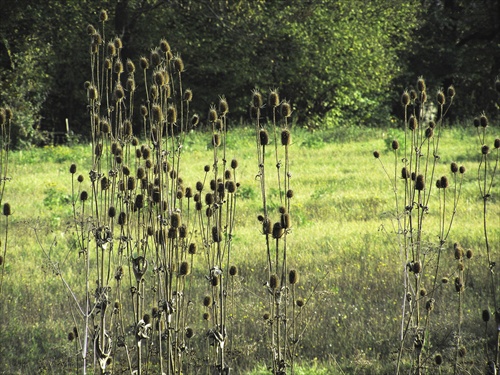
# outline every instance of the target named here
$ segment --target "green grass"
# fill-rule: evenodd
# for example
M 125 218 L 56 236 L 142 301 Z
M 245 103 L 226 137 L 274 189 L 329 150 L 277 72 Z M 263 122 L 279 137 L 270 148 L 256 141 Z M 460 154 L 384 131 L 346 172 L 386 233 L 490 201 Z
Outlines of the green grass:
M 291 188 L 295 191 L 291 209 L 292 231 L 288 238 L 290 267 L 299 270 L 301 276 L 296 295 L 306 301 L 299 323 L 305 329 L 300 345 L 298 375 L 340 374 L 347 373 L 367 374 L 393 372 L 396 357 L 401 311 L 402 271 L 405 265 L 394 242 L 393 228 L 389 213 L 393 210 L 393 194 L 388 181 L 372 152 L 379 149 L 385 167 L 390 168 L 393 157 L 388 147 L 393 138 L 403 137 L 400 131 L 352 127 L 326 132 L 309 133 L 300 129 L 293 129 L 293 143 L 291 147 Z M 70 147 L 50 147 L 20 151 L 11 154 L 10 180 L 3 200 L 11 204 L 13 212 L 10 221 L 3 296 L 0 303 L 1 373 L 58 373 L 57 369 L 75 362 L 73 347 L 66 338 L 73 325 L 69 307 L 69 297 L 58 276 L 52 271 L 42 250 L 58 263 L 67 281 L 75 284 L 81 272 L 75 264 L 77 257 L 72 233 L 70 164 L 75 162 L 88 183 L 90 148 L 87 144 Z M 240 186 L 232 260 L 241 269 L 235 285 L 233 359 L 232 368 L 253 370 L 250 375 L 267 374 L 264 363 L 270 359 L 265 341 L 266 324 L 262 319 L 266 306 L 265 244 L 257 217 L 260 212 L 260 190 L 253 132 L 249 129 L 236 129 L 229 133 L 228 160 L 237 157 Z M 472 351 L 480 352 L 482 331 L 481 312 L 486 306 L 485 259 L 481 212 L 482 202 L 477 188 L 478 147 L 473 129 L 453 128 L 444 132 L 437 175 L 449 174 L 449 163 L 455 161 L 467 167 L 460 203 L 447 248 L 444 270 L 452 277 L 454 264 L 452 242 L 458 242 L 475 253 L 469 269 L 466 308 L 467 322 L 465 337 L 469 338 Z M 203 166 L 211 161 L 210 135 L 194 133 L 187 141 L 184 148 L 182 176 L 188 187 L 203 177 Z M 490 240 L 498 264 L 500 236 L 498 193 L 498 177 L 493 186 L 493 197 L 489 206 Z M 433 335 L 443 338 L 442 352 L 448 353 L 450 349 L 446 337 L 453 334 L 455 311 L 443 304 L 436 308 L 440 329 Z M 424 241 L 437 241 L 436 201 L 431 201 L 429 228 Z M 454 298 L 451 282 L 441 290 L 443 298 Z M 278 204 L 274 198 L 272 214 L 277 215 Z M 6 217 L 1 217 L 2 234 Z M 271 158 L 273 149 L 265 156 Z

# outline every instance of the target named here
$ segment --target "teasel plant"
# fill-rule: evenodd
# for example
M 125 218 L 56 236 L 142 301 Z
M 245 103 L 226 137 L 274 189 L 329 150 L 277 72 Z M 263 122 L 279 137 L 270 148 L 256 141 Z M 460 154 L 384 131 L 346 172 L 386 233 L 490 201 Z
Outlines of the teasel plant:
M 401 101 L 404 111 L 404 138 L 402 143 L 396 139 L 392 140 L 391 147 L 393 168 L 386 167 L 383 155 L 378 151 L 374 151 L 373 155 L 379 162 L 389 182 L 394 196 L 395 208 L 391 215 L 393 227 L 392 231 L 397 238 L 396 242 L 401 261 L 403 290 L 402 297 L 398 355 L 396 366 L 396 374 L 400 373 L 405 353 L 411 353 L 409 360 L 413 374 L 425 373 L 433 346 L 430 340 L 433 307 L 439 303 L 436 293 L 442 286 L 438 281 L 442 272 L 442 257 L 458 207 L 465 168 L 453 162 L 450 164 L 451 179 L 446 175 L 439 176 L 439 169 L 442 164 L 439 151 L 445 116 L 453 102 L 455 91 L 453 85 L 444 90 L 438 90 L 435 99 L 436 114 L 432 114 L 425 81 L 421 76 L 417 81 L 415 89 L 407 90 L 402 94 Z M 428 218 L 430 212 L 438 212 L 439 224 L 435 225 Z M 430 240 L 432 233 L 438 237 L 437 243 Z
M 264 284 L 268 298 L 268 306 L 269 312 L 265 320 L 269 326 L 269 347 L 273 374 L 278 375 L 289 373 L 294 373 L 294 358 L 297 351 L 298 338 L 295 320 L 296 313 L 294 304 L 295 292 L 295 285 L 298 281 L 298 271 L 289 269 L 288 251 L 289 253 L 288 237 L 291 233 L 291 203 L 293 196 L 293 192 L 291 188 L 290 149 L 292 142 L 289 122 L 291 115 L 291 106 L 289 102 L 280 100 L 278 90 L 270 90 L 267 101 L 268 121 L 263 121 L 264 100 L 260 91 L 255 89 L 252 94 L 252 99 L 250 105 L 250 116 L 255 125 L 256 147 L 258 166 L 258 173 L 256 177 L 260 184 L 262 204 L 262 211 L 258 217 L 264 237 L 268 279 Z M 270 188 L 275 188 L 278 192 L 278 202 L 270 202 Z M 277 212 L 272 212 L 270 208 L 278 206 Z M 272 167 L 268 168 L 269 163 L 275 167 L 274 172 Z
M 489 321 L 490 311 L 492 308 L 495 322 L 499 328 L 500 326 L 500 309 L 498 292 L 499 288 L 498 278 L 495 272 L 499 262 L 498 255 L 498 242 L 495 250 L 495 242 L 490 240 L 491 225 L 488 221 L 488 209 L 491 202 L 498 198 L 495 195 L 494 187 L 497 180 L 500 157 L 500 138 L 495 138 L 491 144 L 491 136 L 488 136 L 489 124 L 489 120 L 486 114 L 482 113 L 473 120 L 473 124 L 476 129 L 477 140 L 477 144 L 480 151 L 480 159 L 477 174 L 478 188 L 483 204 L 482 216 L 483 218 L 483 227 L 484 247 L 486 255 L 486 261 L 485 268 L 491 289 L 487 302 L 488 308 L 483 311 L 483 319 L 486 323 Z M 500 329 L 495 330 L 496 336 L 494 340 L 495 344 L 495 348 L 492 354 L 486 345 L 487 371 L 488 374 L 500 372 Z M 495 82 L 495 87 L 500 96 L 500 80 L 498 77 Z M 495 260 L 495 254 L 498 256 Z M 496 222 L 493 226 L 497 226 Z
M 0 108 L 0 188 L 0 204 L 2 207 L 2 213 L 5 218 L 5 233 L 2 234 L 3 239 L 0 239 L 0 266 L 1 270 L 0 279 L 0 297 L 2 294 L 2 290 L 8 245 L 8 240 L 9 218 L 12 213 L 11 204 L 4 202 L 4 196 L 7 182 L 11 180 L 9 176 L 9 157 L 11 133 L 11 126 L 13 115 L 13 110 L 9 107 Z
M 70 166 L 76 254 L 82 277 L 82 285 L 72 286 L 67 283 L 57 262 L 50 263 L 62 280 L 73 303 L 71 308 L 74 330 L 68 337 L 76 349 L 83 373 L 108 374 L 122 372 L 140 375 L 152 372 L 169 375 L 190 373 L 206 368 L 208 373 L 228 374 L 230 369 L 225 354 L 227 338 L 227 296 L 238 187 L 237 176 L 238 161 L 233 158 L 229 163 L 226 146 L 228 103 L 224 97 L 220 97 L 218 109 L 211 107 L 208 122 L 212 128 L 213 162 L 200 172 L 205 177 L 192 188 L 182 179 L 185 136 L 198 125 L 199 117 L 189 109 L 194 94 L 182 85 L 184 66 L 181 56 L 173 53 L 167 41 L 163 38 L 147 57 L 140 57 L 138 66 L 130 59 L 123 61 L 121 40 L 118 36 L 105 41 L 107 13 L 101 10 L 99 28 L 90 25 L 86 28 L 90 38 L 90 80 L 84 83 L 87 94 L 92 149 L 89 173 L 79 174 L 76 163 Z M 196 353 L 193 341 L 195 334 L 194 296 L 200 283 L 195 281 L 193 269 L 207 267 L 203 283 L 213 299 L 213 314 L 206 319 L 210 324 L 206 332 L 197 336 L 210 344 L 211 353 Z M 136 113 L 136 74 L 143 74 L 145 98 Z M 133 126 L 137 118 L 141 119 L 140 126 Z M 203 254 L 205 261 L 196 265 Z

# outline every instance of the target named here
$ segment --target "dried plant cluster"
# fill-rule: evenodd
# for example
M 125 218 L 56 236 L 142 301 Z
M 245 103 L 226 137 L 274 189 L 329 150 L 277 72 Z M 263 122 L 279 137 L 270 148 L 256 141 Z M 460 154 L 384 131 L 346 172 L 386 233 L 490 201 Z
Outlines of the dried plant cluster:
M 393 169 L 386 168 L 380 151 L 373 152 L 374 157 L 379 160 L 394 192 L 395 209 L 392 216 L 401 262 L 403 289 L 401 303 L 402 314 L 399 338 L 400 342 L 397 359 L 396 374 L 401 372 L 407 363 L 413 374 L 434 373 L 447 364 L 455 374 L 466 372 L 472 364 L 466 359 L 467 341 L 461 332 L 464 321 L 464 299 L 467 292 L 467 277 L 474 253 L 473 249 L 466 249 L 450 239 L 450 233 L 460 201 L 460 195 L 466 167 L 455 162 L 449 163 L 447 174 L 441 175 L 442 165 L 439 150 L 441 132 L 446 130 L 443 122 L 455 96 L 455 89 L 451 85 L 446 91 L 438 90 L 436 97 L 437 115 L 435 120 L 428 121 L 430 108 L 425 81 L 419 77 L 415 89 L 403 93 L 401 100 L 404 110 L 404 122 L 405 132 L 403 144 L 396 140 L 392 142 L 390 151 L 393 155 Z M 484 223 L 485 251 L 488 261 L 485 265 L 486 273 L 481 277 L 490 277 L 491 290 L 487 294 L 483 319 L 488 325 L 491 309 L 499 325 L 500 313 L 497 298 L 498 286 L 493 276 L 495 264 L 488 238 L 486 211 L 499 161 L 500 140 L 496 139 L 492 148 L 495 152 L 491 153 L 489 146 L 485 145 L 488 122 L 487 116 L 483 114 L 473 122 L 478 131 L 481 159 L 477 176 L 484 205 Z M 434 331 L 439 329 L 439 316 L 445 309 L 455 309 L 455 325 L 452 336 L 445 342 L 432 342 Z M 499 364 L 498 332 L 494 340 L 496 345 L 490 346 L 491 334 L 487 329 L 484 339 L 484 363 L 480 365 L 490 374 Z M 433 215 L 437 215 L 438 226 L 429 218 Z M 447 285 L 450 280 L 453 286 L 451 292 Z M 449 263 L 452 256 L 456 263 Z
M 92 167 L 89 173 L 80 174 L 75 163 L 70 167 L 73 204 L 79 261 L 83 266 L 81 296 L 72 286 L 67 285 L 74 302 L 71 312 L 76 327 L 68 334 L 68 339 L 75 342 L 76 366 L 84 372 L 93 367 L 93 373 L 174 374 L 189 373 L 228 374 L 230 370 L 226 356 L 228 337 L 228 292 L 232 279 L 237 276 L 237 268 L 230 264 L 238 188 L 237 176 L 238 164 L 236 159 L 227 161 L 226 146 L 228 102 L 221 96 L 218 105 L 209 108 L 207 124 L 212 130 L 213 157 L 200 173 L 202 178 L 191 186 L 181 177 L 186 164 L 183 149 L 185 138 L 200 120 L 189 108 L 194 94 L 182 85 L 184 65 L 180 55 L 174 54 L 166 40 L 161 40 L 148 57 L 141 57 L 137 69 L 133 60 L 122 61 L 122 43 L 119 37 L 106 41 L 105 34 L 107 16 L 104 10 L 101 14 L 102 27 L 87 26 L 90 39 L 91 79 L 86 83 L 92 140 Z M 136 74 L 144 75 L 146 97 L 139 109 L 141 125 L 134 124 L 135 115 Z M 207 296 L 201 300 L 196 297 L 201 294 Z
M 0 239 L 0 266 L 1 270 L 0 279 L 0 296 L 1 296 L 6 259 L 8 242 L 8 237 L 9 217 L 12 213 L 10 203 L 3 203 L 6 184 L 10 179 L 8 175 L 9 171 L 9 153 L 11 134 L 11 126 L 13 115 L 12 110 L 8 107 L 6 108 L 0 108 L 0 187 L 0 205 L 2 205 L 2 213 L 5 217 L 5 233 L 1 233 L 2 239 Z

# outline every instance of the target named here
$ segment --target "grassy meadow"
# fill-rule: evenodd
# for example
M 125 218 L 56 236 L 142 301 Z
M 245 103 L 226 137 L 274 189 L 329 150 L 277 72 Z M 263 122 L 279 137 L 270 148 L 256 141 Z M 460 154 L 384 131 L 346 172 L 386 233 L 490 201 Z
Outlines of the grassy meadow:
M 302 301 L 302 307 L 294 307 L 297 335 L 295 375 L 394 373 L 400 347 L 406 261 L 396 241 L 397 225 L 394 220 L 394 193 L 388 176 L 397 175 L 397 186 L 403 186 L 399 169 L 394 172 L 394 154 L 390 143 L 396 138 L 402 143 L 405 135 L 401 130 L 351 127 L 312 132 L 292 127 L 292 142 L 289 147 L 290 185 L 294 192 L 290 207 L 291 226 L 287 236 L 289 269 L 296 269 L 301 277 L 293 291 L 295 299 Z M 8 217 L 8 239 L 0 307 L 0 374 L 50 374 L 75 373 L 79 355 L 76 342 L 67 340 L 75 321 L 74 302 L 63 282 L 67 282 L 76 294 L 84 292 L 80 282 L 84 269 L 76 244 L 72 202 L 72 176 L 68 170 L 73 162 L 84 177 L 83 186 L 89 186 L 88 175 L 91 165 L 92 148 L 88 143 L 11 152 L 9 157 L 11 181 L 7 182 L 3 201 L 11 204 L 13 214 Z M 458 363 L 466 374 L 485 373 L 485 345 L 492 354 L 494 346 L 494 325 L 481 319 L 483 309 L 492 309 L 487 255 L 484 249 L 483 202 L 478 187 L 478 171 L 481 149 L 474 127 L 444 127 L 435 177 L 450 174 L 450 163 L 455 162 L 465 167 L 456 214 L 442 254 L 442 263 L 436 278 L 449 278 L 450 282 L 421 286 L 433 289 L 436 306 L 433 311 L 432 344 L 426 351 L 426 372 L 431 373 L 453 373 Z M 231 261 L 239 270 L 228 285 L 228 362 L 236 374 L 246 373 L 254 375 L 269 373 L 269 323 L 264 317 L 269 310 L 265 285 L 268 278 L 264 235 L 257 216 L 262 213 L 254 128 L 236 128 L 227 132 L 226 153 L 228 160 L 238 159 L 238 187 Z M 183 147 L 181 175 L 186 186 L 192 186 L 204 176 L 203 167 L 212 163 L 213 153 L 209 132 L 195 131 L 187 135 Z M 500 219 L 498 176 L 493 182 L 487 213 L 488 233 L 493 260 L 500 264 Z M 191 297 L 195 348 L 203 348 L 207 327 L 201 316 L 204 291 L 193 290 Z M 429 244 L 438 240 L 440 228 L 440 198 L 432 196 L 429 202 L 422 241 Z M 456 293 L 452 282 L 458 270 L 452 247 L 455 242 L 474 253 L 466 262 L 464 293 Z M 203 279 L 204 257 L 199 253 L 194 255 L 192 280 Z M 457 321 L 468 356 L 455 357 Z M 280 191 L 271 189 L 268 197 L 270 212 L 278 212 Z M 498 128 L 493 126 L 485 143 L 492 144 Z M 439 368 L 433 359 L 439 352 L 444 361 Z M 7 218 L 2 216 L 1 233 L 6 233 Z M 493 275 L 494 286 L 500 285 L 499 272 Z M 402 370 L 411 366 L 411 359 L 402 361 Z M 155 301 L 147 301 L 144 309 L 151 309 Z M 264 156 L 272 158 L 274 150 L 269 148 Z M 452 209 L 450 203 L 445 218 L 449 220 Z M 379 150 L 380 158 L 373 158 L 374 150 Z M 429 250 L 429 261 L 437 256 Z M 490 153 L 498 156 L 498 148 Z

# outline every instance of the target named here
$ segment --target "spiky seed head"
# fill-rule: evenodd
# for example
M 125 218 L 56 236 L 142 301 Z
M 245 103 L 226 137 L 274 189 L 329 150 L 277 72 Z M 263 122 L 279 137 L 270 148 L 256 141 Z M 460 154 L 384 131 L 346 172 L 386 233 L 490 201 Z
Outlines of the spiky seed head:
M 232 169 L 236 169 L 238 167 L 238 163 L 237 159 L 233 159 L 231 160 L 231 164 L 230 164 Z
M 420 99 L 421 103 L 425 103 L 427 100 L 427 94 L 424 90 L 424 92 L 421 92 L 420 95 Z
M 284 233 L 284 229 L 281 224 L 280 222 L 275 222 L 273 226 L 272 235 L 274 239 L 278 239 L 282 237 Z
M 86 192 L 85 190 L 81 192 L 80 195 L 80 200 L 83 202 L 87 200 L 88 199 L 88 195 L 87 190 Z
M 161 70 L 155 70 L 155 72 L 153 74 L 153 80 L 156 85 L 160 87 L 164 85 L 166 83 L 165 80 L 165 76 Z
M 289 102 L 286 101 L 282 103 L 280 107 L 280 112 L 282 117 L 287 118 L 291 116 L 292 111 L 291 106 Z
M 177 120 L 177 112 L 175 106 L 171 105 L 169 105 L 167 109 L 167 113 L 166 118 L 167 116 L 167 122 L 170 124 L 175 124 Z
M 425 137 L 428 139 L 432 138 L 433 136 L 434 131 L 433 128 L 429 127 L 425 130 Z
M 268 313 L 264 313 L 262 317 L 264 321 L 266 321 L 270 319 L 270 314 Z
M 270 277 L 269 282 L 269 287 L 274 290 L 275 289 L 278 287 L 278 276 L 276 274 L 272 274 Z
M 134 92 L 136 88 L 135 81 L 133 77 L 129 77 L 126 82 L 126 89 L 130 92 Z
M 426 303 L 426 310 L 430 312 L 431 311 L 435 308 L 434 307 L 435 300 L 433 298 L 429 299 Z
M 286 197 L 289 199 L 293 198 L 294 194 L 293 190 L 291 189 L 289 189 L 286 193 Z
M 207 193 L 205 196 L 205 201 L 206 205 L 212 205 L 214 202 L 214 195 L 211 193 Z
M 108 215 L 110 218 L 114 218 L 116 215 L 116 210 L 114 206 L 110 206 L 108 209 Z
M 184 64 L 182 58 L 178 55 L 176 55 L 173 60 L 173 64 L 176 71 L 180 73 L 182 73 L 184 70 Z
M 196 254 L 197 250 L 197 245 L 194 243 L 190 243 L 188 249 L 188 253 L 192 255 Z
M 204 314 L 203 312 L 202 318 L 203 316 L 203 320 L 207 321 L 210 320 L 211 316 L 210 317 L 210 313 L 206 312 Z
M 149 68 L 149 62 L 147 58 L 143 56 L 142 56 L 139 61 L 140 63 L 141 69 L 146 70 Z
M 220 230 L 217 226 L 213 226 L 215 227 L 212 227 L 212 238 L 213 242 L 218 243 L 222 241 L 222 236 Z
M 198 125 L 199 121 L 199 116 L 196 114 L 194 114 L 191 118 L 191 124 L 194 128 L 195 127 Z
M 212 145 L 215 147 L 219 147 L 221 144 L 221 137 L 219 133 L 214 133 L 212 139 Z
M 500 138 L 496 138 L 494 141 L 494 147 L 495 149 L 499 149 L 500 147 Z
M 208 120 L 213 123 L 218 119 L 217 111 L 214 106 L 211 106 L 209 110 L 208 116 Z
M 380 156 L 380 155 L 379 151 L 375 151 L 374 150 L 373 155 L 377 160 Z
M 415 100 L 416 100 L 418 96 L 416 91 L 413 89 L 412 89 L 409 91 L 410 99 L 414 101 Z
M 487 323 L 490 319 L 490 311 L 487 309 L 486 309 L 482 311 L 482 320 Z
M 268 145 L 269 141 L 269 136 L 267 130 L 263 129 L 262 128 L 259 132 L 259 141 L 261 146 L 265 146 Z
M 120 213 L 118 217 L 118 224 L 121 226 L 123 226 L 127 224 L 127 214 L 124 212 L 120 212 Z
M 436 125 L 436 124 L 432 119 L 430 122 L 429 120 L 428 126 L 429 128 L 434 129 L 435 129 Z
M 488 119 L 485 114 L 481 114 L 480 118 L 479 116 L 480 125 L 481 127 L 486 128 L 488 125 Z
M 77 177 L 77 181 L 80 183 L 84 181 L 84 179 L 83 175 L 80 175 Z
M 106 190 L 109 188 L 110 184 L 109 180 L 106 176 L 102 177 L 101 182 L 101 190 L 105 191 Z
M 299 282 L 299 276 L 298 272 L 294 269 L 293 269 L 289 271 L 289 284 L 293 285 Z
M 96 29 L 95 28 L 92 24 L 88 24 L 86 28 L 87 34 L 91 36 L 96 33 Z
M 68 333 L 68 339 L 71 343 L 75 338 L 74 333 L 72 331 Z
M 187 339 L 191 339 L 194 335 L 194 331 L 191 327 L 187 327 L 185 330 L 185 334 Z
M 220 277 L 218 276 L 213 276 L 211 279 L 211 283 L 213 287 L 215 287 L 219 286 L 220 282 Z
M 191 267 L 189 262 L 184 261 L 180 264 L 179 271 L 179 275 L 182 276 L 186 276 L 190 274 L 191 272 Z
M 123 44 L 121 38 L 117 37 L 116 36 L 113 42 L 116 48 L 119 49 L 123 48 Z
M 410 173 L 408 168 L 407 167 L 403 167 L 401 171 L 401 177 L 406 180 L 409 178 L 410 178 Z
M 472 249 L 468 249 L 466 252 L 466 255 L 467 259 L 471 259 L 473 257 L 473 253 Z
M 160 123 L 163 119 L 163 113 L 162 109 L 159 105 L 155 104 L 152 108 L 152 115 L 153 121 Z
M 116 54 L 116 47 L 114 43 L 113 42 L 109 42 L 107 45 L 107 52 L 109 56 L 115 56 Z
M 416 117 L 412 115 L 411 115 L 409 119 L 408 126 L 411 131 L 416 130 L 418 127 L 418 121 Z
M 448 188 L 449 184 L 448 178 L 446 176 L 442 176 L 440 180 L 442 190 L 443 189 L 444 189 Z
M 223 131 L 224 129 L 224 123 L 222 119 L 220 118 L 218 118 L 217 121 L 216 121 L 214 126 L 217 131 Z
M 484 155 L 487 155 L 489 152 L 489 146 L 487 145 L 483 145 L 481 149 L 481 153 Z
M 261 93 L 256 89 L 254 89 L 252 93 L 252 103 L 253 107 L 260 108 L 262 107 L 263 103 L 263 99 Z
M 206 295 L 203 300 L 203 306 L 208 307 L 210 307 L 212 304 L 212 297 L 208 295 Z
M 169 44 L 166 39 L 161 39 L 159 45 L 161 51 L 165 53 L 171 51 L 170 45 Z
M 398 150 L 399 148 L 399 144 L 398 139 L 397 141 L 396 139 L 392 141 L 392 145 L 391 145 L 393 150 Z
M 281 133 L 281 144 L 284 146 L 289 146 L 291 143 L 292 139 L 291 132 L 287 129 L 283 129 Z
M 136 196 L 134 205 L 136 209 L 142 209 L 144 206 L 144 196 L 141 194 L 140 194 L 136 195 Z
M 436 188 L 441 189 L 441 179 L 437 179 L 436 182 Z
M 186 89 L 184 92 L 184 101 L 189 102 L 191 102 L 193 98 L 193 93 L 191 89 Z
M 159 96 L 159 89 L 158 85 L 154 84 L 150 86 L 150 95 L 153 100 L 157 100 Z
M 88 96 L 90 100 L 97 100 L 99 96 L 98 93 L 97 88 L 95 86 L 91 85 L 88 89 Z
M 466 170 L 465 166 L 460 166 L 459 168 L 459 172 L 460 174 L 464 174 L 466 171 Z
M 252 119 L 257 119 L 259 116 L 259 108 L 252 106 L 250 106 L 249 112 L 251 120 Z
M 280 221 L 282 228 L 287 229 L 289 229 L 291 226 L 291 219 L 290 214 L 286 213 L 285 213 L 281 215 L 280 220 Z
M 452 162 L 450 166 L 450 168 L 451 172 L 455 174 L 456 173 L 459 171 L 459 168 L 457 163 L 453 162 Z
M 71 174 L 75 174 L 77 169 L 77 168 L 76 164 L 71 164 L 70 168 L 69 170 Z
M 121 101 L 125 96 L 125 93 L 122 85 L 121 84 L 117 84 L 114 91 L 114 95 L 117 101 Z
M 170 217 L 170 222 L 171 226 L 175 228 L 179 228 L 181 224 L 181 216 L 179 212 L 173 212 Z
M 424 297 L 425 296 L 427 295 L 427 292 L 425 288 L 423 287 L 422 287 L 419 292 L 420 296 Z
M 297 299 L 296 301 L 296 305 L 300 308 L 304 306 L 304 304 L 305 304 L 303 299 Z
M 421 174 L 416 177 L 415 186 L 415 188 L 416 190 L 421 191 L 425 189 L 425 187 L 424 176 Z
M 108 71 L 112 69 L 112 62 L 110 58 L 106 58 L 104 62 L 104 69 Z
M 438 104 L 442 106 L 443 105 L 445 104 L 446 100 L 445 96 L 442 90 L 439 90 L 437 94 L 437 100 Z
M 228 102 L 224 96 L 221 96 L 219 99 L 219 113 L 223 116 L 227 114 L 229 110 Z
M 269 95 L 268 102 L 270 107 L 276 107 L 278 106 L 280 101 L 279 99 L 279 95 L 278 90 L 274 89 L 275 90 L 271 90 Z
M 450 280 L 446 277 L 443 277 L 441 280 L 441 281 L 443 284 L 447 284 L 449 281 Z
M 236 192 L 236 183 L 234 181 L 230 180 L 226 182 L 226 187 L 228 192 L 231 193 L 231 194 Z
M 417 81 L 417 88 L 419 92 L 425 92 L 426 90 L 426 86 L 425 81 L 423 77 L 419 77 Z
M 272 233 L 271 222 L 268 218 L 264 218 L 263 223 L 262 221 L 263 229 L 263 234 L 268 235 Z
M 454 98 L 454 97 L 456 93 L 455 89 L 453 85 L 450 85 L 447 90 L 447 93 L 448 97 L 453 98 Z
M 156 67 L 160 65 L 161 63 L 161 57 L 159 52 L 158 49 L 153 49 L 150 54 L 150 60 L 153 67 Z
M 474 127 L 478 128 L 480 126 L 480 122 L 479 118 L 474 118 L 473 123 Z
M 198 201 L 196 201 L 195 208 L 197 211 L 201 211 L 203 207 L 203 206 L 202 202 Z
M 238 268 L 234 265 L 232 265 L 229 270 L 229 275 L 232 276 L 236 276 L 238 273 Z
M 454 255 L 456 260 L 458 260 L 462 259 L 464 255 L 464 251 L 462 247 L 461 247 L 459 243 L 454 243 Z
M 3 215 L 6 216 L 10 216 L 11 214 L 11 207 L 9 203 L 4 203 L 3 206 Z
M 454 283 L 456 291 L 457 292 L 461 292 L 465 289 L 464 288 L 462 281 L 460 277 L 456 277 Z
M 413 273 L 418 274 L 422 272 L 422 265 L 420 261 L 417 261 L 412 264 L 412 269 Z
M 404 91 L 401 97 L 401 101 L 402 105 L 406 107 L 407 106 L 410 104 L 410 96 L 408 92 L 409 91 Z
M 443 358 L 441 354 L 436 354 L 434 358 L 435 364 L 439 366 L 443 363 Z

